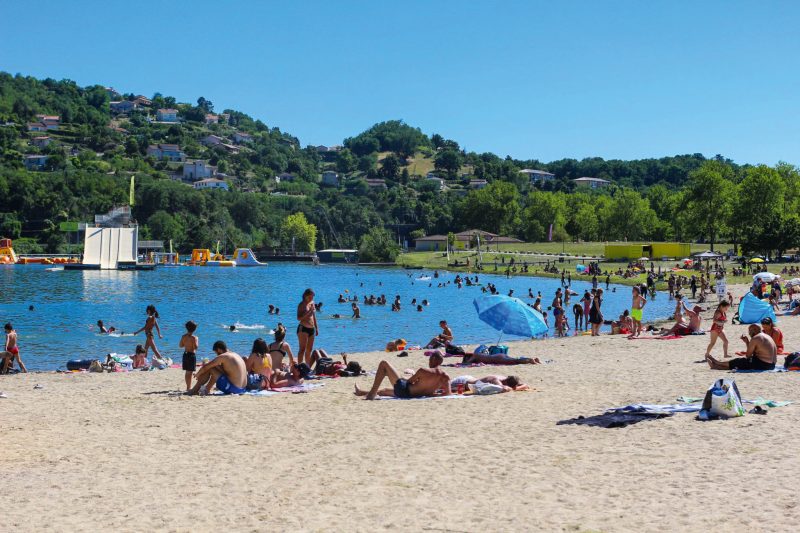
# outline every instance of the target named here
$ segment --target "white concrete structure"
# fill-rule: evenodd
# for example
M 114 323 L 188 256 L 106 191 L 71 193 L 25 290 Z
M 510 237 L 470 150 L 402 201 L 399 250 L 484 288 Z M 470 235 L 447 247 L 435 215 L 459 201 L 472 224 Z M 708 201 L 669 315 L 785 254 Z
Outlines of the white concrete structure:
M 193 187 L 198 190 L 207 189 L 216 189 L 229 190 L 229 186 L 226 181 L 214 178 L 208 178 L 193 183 Z
M 551 173 L 545 171 L 533 169 L 523 169 L 519 173 L 527 175 L 532 185 L 537 182 L 542 183 L 553 180 L 555 177 L 555 175 Z
M 573 180 L 577 186 L 587 186 L 593 189 L 602 188 L 608 186 L 611 182 L 607 180 L 599 178 L 587 177 L 581 177 Z
M 199 160 L 188 162 L 183 163 L 182 176 L 184 180 L 195 181 L 212 177 L 216 172 L 216 167 L 211 166 L 207 162 Z
M 157 120 L 160 122 L 178 122 L 177 113 L 179 112 L 175 109 L 157 109 Z
M 138 228 L 86 228 L 83 260 L 83 264 L 97 266 L 103 270 L 110 270 L 117 269 L 120 264 L 135 265 L 137 256 L 138 236 Z

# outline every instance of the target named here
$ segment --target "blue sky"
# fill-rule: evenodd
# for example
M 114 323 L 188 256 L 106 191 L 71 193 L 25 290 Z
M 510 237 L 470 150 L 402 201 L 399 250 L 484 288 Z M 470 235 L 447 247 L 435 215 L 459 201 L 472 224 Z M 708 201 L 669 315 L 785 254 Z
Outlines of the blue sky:
M 159 1 L 0 1 L 0 70 L 42 77 L 70 78 L 82 85 L 98 83 L 145 95 L 158 91 L 192 103 L 201 95 L 213 101 L 217 109 L 237 109 L 298 136 L 303 144 L 335 144 L 381 120 L 402 119 L 429 134 L 435 132 L 459 142 L 465 149 L 546 161 L 567 157 L 638 158 L 700 152 L 710 156 L 720 153 L 743 163 L 800 162 L 799 37 L 800 2 L 676 1 L 665 2 L 613 1 L 312 1 Z

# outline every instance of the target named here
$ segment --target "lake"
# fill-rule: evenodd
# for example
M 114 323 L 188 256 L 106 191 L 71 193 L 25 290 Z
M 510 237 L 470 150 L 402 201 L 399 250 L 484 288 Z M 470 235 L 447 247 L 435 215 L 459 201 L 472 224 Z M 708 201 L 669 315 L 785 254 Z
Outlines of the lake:
M 304 289 L 311 286 L 316 292 L 316 301 L 325 303 L 319 315 L 320 334 L 315 345 L 331 352 L 382 350 L 388 340 L 404 337 L 412 344 L 423 344 L 440 331 L 438 323 L 441 318 L 449 321 L 459 343 L 495 343 L 499 334 L 478 319 L 471 301 L 482 294 L 479 286 L 458 288 L 452 283 L 439 289 L 436 284 L 454 280 L 455 273 L 440 272 L 440 278 L 420 282 L 416 278 L 433 275 L 430 271 L 339 265 L 276 263 L 264 268 L 229 268 L 195 267 L 158 268 L 151 272 L 49 270 L 37 265 L 0 267 L 1 322 L 11 322 L 18 333 L 22 358 L 30 370 L 51 370 L 64 367 L 67 359 L 100 358 L 110 352 L 131 354 L 138 343 L 144 343 L 144 333 L 136 337 L 100 335 L 97 331 L 97 319 L 124 332 L 132 332 L 144 325 L 146 305 L 155 304 L 161 316 L 159 323 L 165 339 L 155 341 L 163 353 L 179 362 L 182 351 L 177 346 L 187 320 L 197 321 L 201 357 L 210 355 L 212 342 L 223 339 L 232 350 L 247 355 L 255 337 L 267 337 L 279 321 L 288 327 L 287 341 L 297 350 L 295 310 Z M 479 274 L 481 284 L 493 282 L 502 295 L 513 289 L 514 295 L 527 301 L 528 287 L 543 292 L 543 308 L 547 308 L 560 281 L 556 279 Z M 350 317 L 350 304 L 337 304 L 339 293 L 360 296 L 385 294 L 389 303 L 399 294 L 402 300 L 402 312 L 391 312 L 390 306 L 370 306 L 360 303 L 362 320 L 330 318 L 335 312 Z M 605 318 L 615 318 L 631 304 L 631 287 L 611 285 L 617 292 L 606 291 L 603 306 Z M 671 316 L 673 305 L 662 292 L 647 305 L 645 316 L 649 320 Z M 412 298 L 429 300 L 430 304 L 419 313 L 411 304 Z M 572 288 L 581 295 L 591 283 L 574 281 Z M 252 328 L 229 333 L 227 326 L 236 323 Z M 280 308 L 280 317 L 266 314 L 269 303 Z

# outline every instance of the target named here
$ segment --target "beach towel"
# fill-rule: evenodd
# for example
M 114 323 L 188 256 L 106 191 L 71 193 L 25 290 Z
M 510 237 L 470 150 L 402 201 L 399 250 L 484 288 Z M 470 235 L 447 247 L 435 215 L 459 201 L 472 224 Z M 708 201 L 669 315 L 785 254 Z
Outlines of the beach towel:
M 667 335 L 665 336 L 656 336 L 634 337 L 628 337 L 628 340 L 675 340 L 683 338 L 679 335 Z
M 791 401 L 783 401 L 767 400 L 759 397 L 755 399 L 746 399 L 742 401 L 745 403 L 759 406 L 778 407 L 782 407 L 791 404 Z M 684 403 L 698 403 L 703 401 L 704 397 L 694 397 L 682 396 L 677 398 L 677 401 Z
M 696 412 L 700 410 L 701 406 L 681 403 L 679 404 L 656 404 L 638 403 L 619 407 L 607 409 L 605 413 L 634 413 L 657 414 L 668 413 L 691 412 Z
M 325 385 L 324 383 L 305 383 L 290 387 L 284 387 L 271 389 L 275 392 L 288 392 L 292 393 L 297 392 L 307 392 Z
M 245 396 L 258 396 L 262 397 L 271 396 L 278 394 L 278 393 L 274 391 L 262 390 L 253 390 L 251 391 L 247 391 L 240 395 Z M 215 390 L 210 396 L 225 396 L 222 392 Z
M 375 399 L 386 400 L 397 400 L 406 401 L 427 400 L 446 399 L 450 399 L 469 398 L 475 396 L 472 394 L 465 394 L 461 395 L 455 394 L 451 394 L 446 396 L 429 396 L 414 398 L 400 398 L 392 396 L 379 396 Z
M 769 370 L 747 369 L 732 369 L 731 372 L 738 373 L 776 373 L 793 372 L 796 370 L 790 370 L 785 368 L 781 366 L 777 366 L 773 369 Z
M 643 421 L 659 419 L 674 416 L 674 413 L 662 412 L 652 414 L 644 412 L 639 412 L 623 413 L 612 412 L 588 417 L 580 416 L 570 419 L 562 420 L 556 423 L 556 425 L 585 425 L 594 427 L 611 428 L 623 428 Z

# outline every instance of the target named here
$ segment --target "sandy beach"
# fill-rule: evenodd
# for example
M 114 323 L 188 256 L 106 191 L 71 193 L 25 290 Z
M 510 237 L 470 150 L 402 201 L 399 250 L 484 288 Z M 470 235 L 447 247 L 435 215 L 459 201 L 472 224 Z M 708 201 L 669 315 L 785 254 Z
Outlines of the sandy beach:
M 511 353 L 554 360 L 549 364 L 511 367 L 447 368 L 449 375 L 518 374 L 536 390 L 491 396 L 417 401 L 365 401 L 352 395 L 354 378 L 328 379 L 323 387 L 305 394 L 283 394 L 267 397 L 187 397 L 169 393 L 182 389 L 181 370 L 108 374 L 37 374 L 2 376 L 0 388 L 9 398 L 0 399 L 0 462 L 6 505 L 0 517 L 0 531 L 364 531 L 387 530 L 424 531 L 793 531 L 797 520 L 796 476 L 800 465 L 794 444 L 800 440 L 797 405 L 771 409 L 767 415 L 703 423 L 689 413 L 615 429 L 556 424 L 562 419 L 600 414 L 607 408 L 638 402 L 675 403 L 677 396 L 701 396 L 717 377 L 735 378 L 744 398 L 800 401 L 797 373 L 734 374 L 712 370 L 702 361 L 708 335 L 668 341 L 637 340 L 607 335 L 513 343 Z M 403 360 L 382 351 L 351 356 L 372 370 L 383 357 L 402 370 L 427 364 L 420 351 Z M 800 348 L 800 320 L 789 316 L 779 321 L 789 352 Z M 745 326 L 727 326 L 732 351 L 740 349 Z M 370 376 L 356 381 L 369 386 Z M 747 287 L 731 287 L 740 295 Z M 713 353 L 721 358 L 721 342 Z

